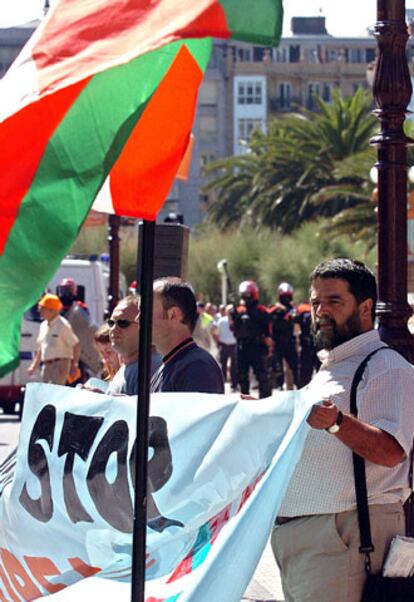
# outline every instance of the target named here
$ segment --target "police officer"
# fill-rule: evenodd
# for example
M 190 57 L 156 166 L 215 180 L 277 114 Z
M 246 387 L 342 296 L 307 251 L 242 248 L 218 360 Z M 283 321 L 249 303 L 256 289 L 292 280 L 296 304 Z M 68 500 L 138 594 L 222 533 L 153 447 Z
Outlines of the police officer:
M 255 281 L 244 281 L 239 285 L 240 302 L 238 306 L 229 313 L 231 327 L 237 341 L 238 375 L 241 393 L 249 395 L 249 368 L 253 368 L 259 387 L 259 394 L 260 398 L 271 396 L 272 392 L 271 384 L 267 368 L 267 362 L 272 350 L 272 340 L 270 334 L 270 324 L 268 311 L 264 306 L 259 304 L 259 289 Z
M 299 325 L 300 331 L 300 348 L 299 357 L 298 380 L 298 387 L 304 387 L 309 383 L 313 375 L 313 371 L 319 369 L 320 363 L 317 357 L 311 330 L 311 308 L 309 302 L 305 301 L 298 306 L 297 311 L 296 323 Z
M 295 384 L 298 385 L 298 358 L 296 336 L 300 332 L 295 328 L 295 324 L 297 313 L 297 309 L 293 303 L 293 296 L 294 290 L 291 284 L 287 282 L 283 282 L 279 284 L 277 292 L 278 299 L 276 303 L 270 310 L 272 333 L 274 344 L 274 369 L 280 366 L 283 376 L 282 381 L 278 383 L 281 389 L 284 381 L 287 390 L 293 389 Z

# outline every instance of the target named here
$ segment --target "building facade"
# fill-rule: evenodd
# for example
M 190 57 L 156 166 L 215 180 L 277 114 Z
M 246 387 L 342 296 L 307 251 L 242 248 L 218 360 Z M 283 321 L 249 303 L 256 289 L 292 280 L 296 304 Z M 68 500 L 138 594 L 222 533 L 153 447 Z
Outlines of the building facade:
M 265 129 L 266 123 L 270 117 L 281 113 L 294 111 L 301 107 L 313 110 L 317 108 L 315 97 L 317 95 L 327 102 L 331 102 L 333 90 L 338 87 L 344 96 L 352 95 L 359 88 L 369 88 L 367 74 L 373 67 L 376 55 L 376 40 L 367 32 L 366 36 L 358 38 L 337 38 L 330 36 L 326 30 L 324 17 L 292 19 L 292 33 L 290 37 L 282 38 L 278 48 L 253 47 L 246 44 L 233 44 L 231 50 L 231 59 L 227 62 L 228 81 L 233 83 L 228 86 L 228 100 L 233 106 L 232 132 L 228 132 L 228 140 L 232 140 L 232 146 L 228 148 L 230 154 L 239 154 L 246 151 L 248 138 L 253 129 Z M 243 91 L 246 87 L 249 93 L 243 97 Z
M 34 31 L 39 23 L 38 21 L 34 21 L 21 26 L 2 29 L 0 29 L 0 77 L 1 79 L 17 56 L 22 48 Z

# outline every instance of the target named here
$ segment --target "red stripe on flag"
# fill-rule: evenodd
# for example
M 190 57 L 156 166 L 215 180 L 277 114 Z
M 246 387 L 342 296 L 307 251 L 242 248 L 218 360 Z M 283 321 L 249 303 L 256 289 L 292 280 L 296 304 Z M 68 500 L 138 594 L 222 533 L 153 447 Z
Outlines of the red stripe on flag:
M 110 184 L 114 210 L 117 214 L 153 220 L 163 204 L 186 149 L 191 131 L 198 87 L 202 79 L 202 71 L 186 47 L 182 46 L 173 63 L 148 104 L 111 172 Z
M 61 121 L 78 96 L 90 80 L 84 80 L 74 85 L 63 89 L 25 107 L 2 123 L 0 131 L 0 255 L 2 254 L 10 232 L 17 217 L 21 203 L 29 189 L 50 138 Z
M 224 10 L 217 0 L 200 0 L 196 2 L 184 0 L 92 0 L 85 5 L 85 0 L 73 0 L 69 2 L 62 2 L 56 12 L 51 13 L 39 39 L 31 51 L 39 73 L 39 83 L 41 91 L 52 89 L 69 81 L 77 81 L 114 65 L 124 62 L 169 43 L 183 38 L 206 37 L 229 37 Z
M 231 36 L 231 32 L 228 30 L 225 12 L 222 6 L 217 2 L 211 6 L 201 15 L 179 32 L 183 38 L 190 37 L 203 37 L 207 36 L 211 37 L 228 38 Z

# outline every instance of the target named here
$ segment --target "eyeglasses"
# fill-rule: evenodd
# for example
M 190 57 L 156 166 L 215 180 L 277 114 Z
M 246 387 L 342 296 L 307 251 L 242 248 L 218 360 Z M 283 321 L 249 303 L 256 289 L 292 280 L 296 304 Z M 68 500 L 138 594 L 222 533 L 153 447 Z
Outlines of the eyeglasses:
M 112 319 L 108 319 L 107 322 L 109 328 L 113 328 L 117 325 L 119 328 L 124 329 L 128 328 L 131 324 L 136 323 L 136 322 L 125 319 L 120 319 L 116 320 Z

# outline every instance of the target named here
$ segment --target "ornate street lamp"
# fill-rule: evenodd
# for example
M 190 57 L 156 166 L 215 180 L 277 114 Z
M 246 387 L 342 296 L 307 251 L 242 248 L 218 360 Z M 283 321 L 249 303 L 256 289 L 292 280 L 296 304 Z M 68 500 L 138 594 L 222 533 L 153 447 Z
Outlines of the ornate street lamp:
M 413 141 L 404 135 L 403 127 L 407 107 L 411 98 L 412 89 L 406 54 L 406 44 L 408 37 L 407 27 L 405 19 L 405 0 L 377 0 L 377 22 L 373 31 L 378 43 L 378 56 L 373 88 L 373 93 L 377 108 L 374 112 L 380 122 L 380 133 L 371 139 L 371 143 L 377 147 L 378 190 L 378 275 L 379 297 L 377 308 L 380 335 L 382 339 L 402 352 L 410 361 L 414 363 L 414 338 L 408 330 L 407 323 L 412 311 L 407 301 L 407 145 Z

